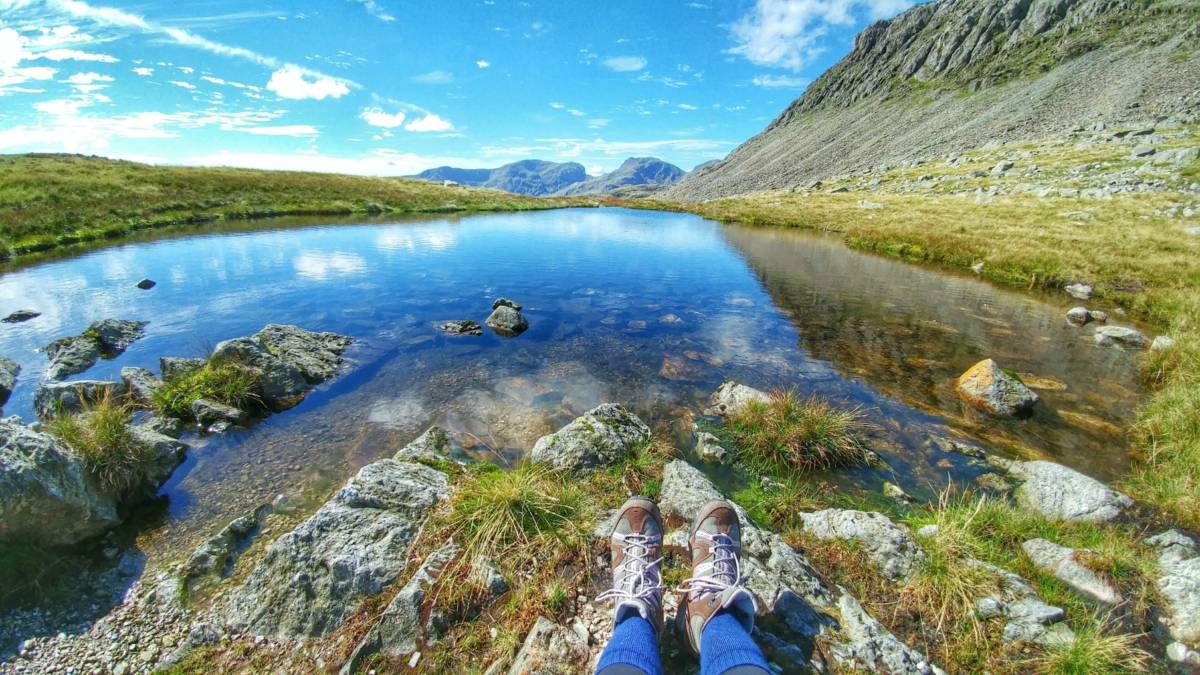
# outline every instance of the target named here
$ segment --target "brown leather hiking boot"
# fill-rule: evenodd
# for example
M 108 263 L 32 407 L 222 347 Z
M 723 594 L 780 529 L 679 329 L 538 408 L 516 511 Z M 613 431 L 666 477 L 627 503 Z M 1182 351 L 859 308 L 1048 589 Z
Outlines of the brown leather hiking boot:
M 679 586 L 678 590 L 687 593 L 680 604 L 677 616 L 678 627 L 684 632 L 693 651 L 699 654 L 701 638 L 704 628 L 714 615 L 723 610 L 735 617 L 744 625 L 748 633 L 752 632 L 757 608 L 752 594 L 744 588 L 738 561 L 741 543 L 739 518 L 732 504 L 722 499 L 704 505 L 697 514 L 691 529 L 689 544 L 692 556 L 692 577 Z
M 660 570 L 663 530 L 661 514 L 655 503 L 643 497 L 631 497 L 618 511 L 610 540 L 613 587 L 597 596 L 598 600 L 612 599 L 616 601 L 614 612 L 614 624 L 632 613 L 640 615 L 659 629 L 662 624 L 662 583 Z

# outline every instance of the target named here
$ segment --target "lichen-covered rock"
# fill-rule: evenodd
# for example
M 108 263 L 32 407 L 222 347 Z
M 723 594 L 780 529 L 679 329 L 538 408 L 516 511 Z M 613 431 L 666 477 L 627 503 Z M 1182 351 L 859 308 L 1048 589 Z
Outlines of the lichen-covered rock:
M 196 548 L 184 565 L 182 572 L 182 578 L 185 584 L 206 576 L 213 575 L 223 576 L 231 558 L 239 546 L 243 544 L 259 526 L 270 506 L 261 506 L 253 512 L 237 517 L 218 532 Z
M 116 497 L 98 487 L 80 457 L 55 438 L 24 426 L 16 416 L 0 420 L 0 540 L 26 539 L 49 545 L 69 545 L 100 534 L 119 522 Z
M 97 341 L 103 354 L 109 358 L 122 352 L 134 342 L 144 336 L 144 328 L 149 322 L 114 319 L 104 319 L 92 323 L 86 333 L 92 335 Z
M 319 636 L 338 628 L 362 600 L 376 594 L 394 582 L 406 567 L 408 551 L 430 509 L 450 495 L 447 475 L 423 465 L 386 459 L 367 465 L 311 517 L 273 543 L 241 588 L 232 593 L 227 606 L 228 621 L 240 630 L 281 637 Z
M 822 511 L 798 514 L 804 523 L 804 533 L 822 540 L 849 540 L 857 542 L 873 562 L 879 566 L 886 577 L 894 581 L 906 579 L 925 556 L 922 550 L 905 531 L 881 513 L 834 509 L 827 509 Z
M 503 304 L 496 307 L 484 322 L 498 334 L 504 336 L 516 336 L 528 329 L 529 325 L 527 320 L 519 310 Z
M 394 455 L 395 459 L 405 461 L 427 461 L 434 462 L 450 460 L 451 445 L 447 433 L 440 427 L 432 426 Z
M 575 470 L 587 470 L 613 462 L 628 454 L 639 444 L 650 440 L 650 429 L 638 417 L 619 404 L 606 403 L 597 407 L 555 432 L 539 439 L 533 447 L 531 454 L 532 461 L 548 463 L 558 469 Z
M 731 381 L 726 381 L 710 396 L 708 412 L 718 415 L 733 415 L 740 412 L 751 403 L 755 402 L 766 403 L 769 399 L 769 395 L 765 392 Z
M 299 370 L 309 384 L 318 384 L 333 377 L 342 361 L 341 355 L 353 342 L 352 338 L 330 332 L 314 332 L 305 330 L 293 325 L 269 324 L 253 336 L 271 354 Z
M 125 367 L 120 370 L 121 379 L 130 395 L 145 406 L 152 403 L 154 393 L 163 386 L 164 382 L 147 369 L 136 367 Z
M 1200 548 L 1194 539 L 1175 530 L 1170 530 L 1147 539 L 1146 543 L 1156 548 L 1158 552 L 1159 572 L 1157 586 L 1165 605 L 1164 616 L 1160 619 L 1174 640 L 1193 646 L 1200 645 Z
M 1016 461 L 1005 464 L 1010 474 L 1025 481 L 1016 489 L 1016 498 L 1019 505 L 1049 518 L 1095 522 L 1109 521 L 1119 516 L 1124 509 L 1132 505 L 1132 500 L 1127 496 L 1115 491 L 1098 481 L 1063 465 L 1041 460 L 1025 462 Z
M 50 361 L 46 371 L 46 376 L 52 380 L 57 380 L 86 371 L 99 360 L 101 353 L 99 343 L 89 335 L 79 335 L 60 339 L 46 346 L 44 350 Z
M 15 385 L 17 377 L 20 371 L 20 366 L 13 360 L 6 357 L 0 356 L 0 409 L 7 402 Z
M 1080 594 L 1094 601 L 1111 606 L 1121 602 L 1122 598 L 1116 589 L 1094 572 L 1076 561 L 1074 550 L 1043 539 L 1032 539 L 1023 543 L 1022 548 L 1034 565 L 1049 572 Z
M 1132 348 L 1142 348 L 1148 346 L 1151 342 L 1139 331 L 1132 328 L 1120 326 L 1103 326 L 1096 329 L 1094 337 L 1096 344 L 1103 346 L 1118 346 Z
M 530 631 L 508 671 L 509 675 L 566 675 L 580 672 L 589 659 L 590 655 L 586 642 L 573 630 L 555 623 L 543 617 L 539 617 Z
M 376 627 L 380 637 L 381 653 L 393 657 L 406 656 L 422 648 L 424 641 L 435 638 L 427 621 L 422 622 L 422 606 L 427 592 L 461 551 L 460 547 L 452 542 L 448 542 L 429 555 L 419 568 L 391 601 L 380 617 Z
M 58 414 L 76 413 L 82 410 L 86 404 L 94 403 L 106 397 L 118 397 L 125 394 L 125 385 L 119 382 L 92 380 L 78 380 L 66 382 L 50 382 L 40 385 L 34 395 L 34 409 L 39 418 L 46 420 Z
M 844 591 L 837 602 L 840 612 L 842 633 L 845 639 L 833 645 L 832 650 L 835 659 L 852 669 L 864 667 L 870 672 L 897 675 L 940 675 L 943 671 L 929 663 L 925 655 L 903 643 L 864 610 L 859 602 Z
M 142 425 L 132 425 L 127 428 L 133 440 L 148 449 L 153 459 L 143 467 L 142 484 L 134 488 L 135 493 L 139 492 L 144 496 L 152 496 L 162 484 L 166 482 L 175 469 L 184 462 L 187 446 L 175 438 Z
M 161 357 L 159 362 L 160 364 L 160 372 L 164 380 L 171 380 L 191 373 L 203 367 L 206 363 L 205 359 L 192 357 Z
M 1007 621 L 1002 631 L 1003 640 L 1011 642 L 1030 642 L 1047 646 L 1063 644 L 1074 640 L 1074 634 L 1064 622 L 1065 612 L 1060 608 L 1043 602 L 1032 587 L 1020 576 L 1002 568 L 981 561 L 970 559 L 968 563 L 986 570 L 1000 580 L 997 593 L 976 600 L 975 613 L 982 619 L 1005 617 Z
M 1028 413 L 1038 401 L 1038 396 L 1015 377 L 1007 373 L 992 359 L 986 359 L 977 363 L 965 372 L 958 380 L 955 388 L 958 395 L 974 407 L 1001 415 L 1016 416 Z

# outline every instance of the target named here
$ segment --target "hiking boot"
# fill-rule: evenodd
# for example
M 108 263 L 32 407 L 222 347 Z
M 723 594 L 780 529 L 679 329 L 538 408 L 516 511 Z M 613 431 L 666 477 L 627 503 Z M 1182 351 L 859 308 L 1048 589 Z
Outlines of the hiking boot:
M 615 599 L 614 625 L 632 614 L 640 615 L 658 629 L 662 623 L 662 584 L 661 573 L 663 525 L 661 515 L 655 503 L 643 497 L 629 498 L 618 512 L 610 541 L 613 584 L 611 588 L 597 596 L 597 600 Z
M 692 559 L 692 576 L 676 589 L 684 593 L 677 615 L 678 628 L 686 635 L 693 652 L 699 654 L 702 634 L 706 625 L 717 613 L 723 611 L 735 617 L 746 629 L 748 633 L 752 632 L 757 608 L 753 595 L 744 587 L 738 560 L 741 546 L 740 527 L 738 515 L 732 504 L 722 499 L 704 505 L 697 514 L 691 529 L 689 543 Z

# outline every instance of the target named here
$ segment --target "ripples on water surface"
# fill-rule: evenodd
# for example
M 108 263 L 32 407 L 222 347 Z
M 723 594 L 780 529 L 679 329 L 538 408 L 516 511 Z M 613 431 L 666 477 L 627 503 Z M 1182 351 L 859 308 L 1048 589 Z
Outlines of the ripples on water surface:
M 270 321 L 356 337 L 350 372 L 314 393 L 301 405 L 245 431 L 194 440 L 188 460 L 167 485 L 168 511 L 142 542 L 150 554 L 179 555 L 184 544 L 213 531 L 233 514 L 283 494 L 301 501 L 321 496 L 359 466 L 395 451 L 433 422 L 448 427 L 476 457 L 514 460 L 539 437 L 602 401 L 621 401 L 663 429 L 699 404 L 725 378 L 762 388 L 788 387 L 866 408 L 877 427 L 871 438 L 891 469 L 844 471 L 825 479 L 871 485 L 886 478 L 922 495 L 976 471 L 926 445 L 929 432 L 944 423 L 1009 450 L 1052 457 L 1104 479 L 1119 475 L 1128 465 L 1120 430 L 1130 422 L 1139 393 L 1134 354 L 1093 346 L 1090 329 L 1070 328 L 1062 316 L 1069 302 L 1000 290 L 972 278 L 944 274 L 853 251 L 834 241 L 800 232 L 723 226 L 688 215 L 611 209 L 584 209 L 388 223 L 319 225 L 216 234 L 125 245 L 10 273 L 0 278 L 0 314 L 28 306 L 44 313 L 30 323 L 2 326 L 3 352 L 24 367 L 7 412 L 32 419 L 31 397 L 47 361 L 37 349 L 102 317 L 150 320 L 146 336 L 116 360 L 102 362 L 81 377 L 115 378 L 123 365 L 156 368 L 160 355 L 197 356 L 223 339 L 253 333 Z M 1065 390 L 1039 390 L 1044 402 L 1030 421 L 991 420 L 965 409 L 952 392 L 950 379 L 986 356 L 1008 368 L 1060 382 Z M 518 338 L 444 336 L 433 327 L 441 320 L 467 318 L 482 322 L 500 294 L 521 301 L 532 328 Z M 148 293 L 133 287 L 145 275 L 160 283 Z

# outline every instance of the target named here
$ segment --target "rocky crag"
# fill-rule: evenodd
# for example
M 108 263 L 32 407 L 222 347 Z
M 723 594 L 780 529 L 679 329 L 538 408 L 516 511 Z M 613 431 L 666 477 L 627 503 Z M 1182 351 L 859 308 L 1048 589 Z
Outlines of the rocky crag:
M 761 133 L 740 146 L 722 161 L 701 167 L 661 194 L 666 198 L 693 201 L 727 197 L 754 191 L 795 187 L 820 179 L 1006 142 L 1062 136 L 1076 129 L 1159 119 L 1191 119 L 1200 107 L 1200 6 L 1186 0 L 942 0 L 913 7 L 893 19 L 872 24 L 857 37 L 851 52 L 819 78 Z

